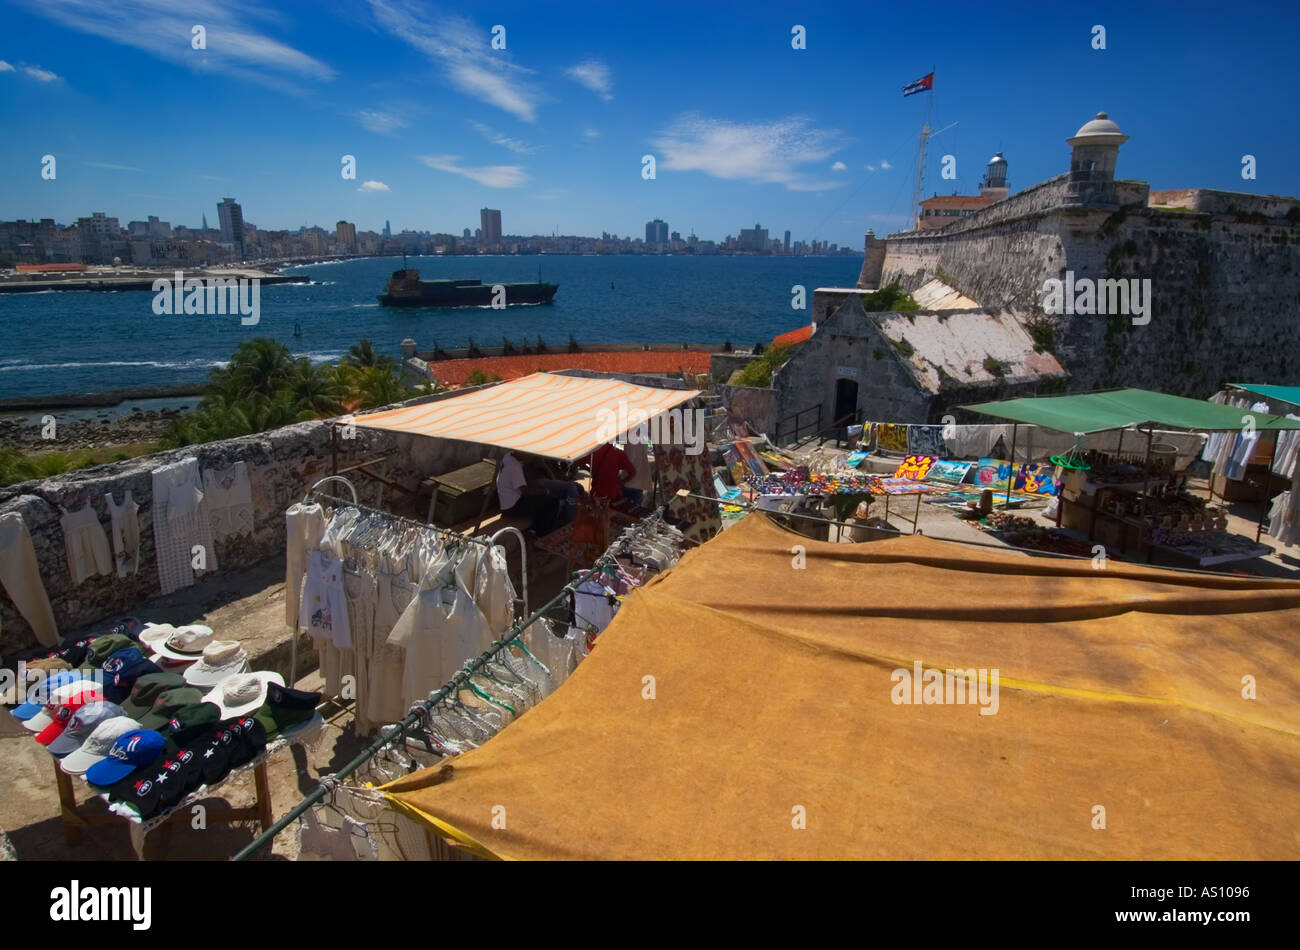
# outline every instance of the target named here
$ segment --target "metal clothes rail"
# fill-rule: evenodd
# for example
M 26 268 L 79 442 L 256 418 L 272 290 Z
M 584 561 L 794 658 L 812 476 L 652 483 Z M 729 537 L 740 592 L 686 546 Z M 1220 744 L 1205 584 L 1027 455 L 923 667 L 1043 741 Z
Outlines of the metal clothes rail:
M 581 577 L 570 580 L 554 597 L 523 620 L 513 625 L 506 638 L 494 641 L 484 653 L 458 670 L 449 681 L 415 706 L 400 723 L 386 727 L 380 737 L 340 770 L 322 778 L 317 787 L 285 815 L 232 857 L 232 861 L 244 860 L 271 842 L 276 835 L 304 813 L 331 793 L 341 780 L 351 775 L 387 746 L 404 738 L 408 730 L 420 722 L 432 708 L 459 691 L 464 683 L 486 663 L 516 640 L 520 633 L 545 616 L 548 611 L 579 586 L 599 574 L 609 560 L 613 559 L 631 536 L 663 521 L 662 507 L 637 524 L 625 530 Z

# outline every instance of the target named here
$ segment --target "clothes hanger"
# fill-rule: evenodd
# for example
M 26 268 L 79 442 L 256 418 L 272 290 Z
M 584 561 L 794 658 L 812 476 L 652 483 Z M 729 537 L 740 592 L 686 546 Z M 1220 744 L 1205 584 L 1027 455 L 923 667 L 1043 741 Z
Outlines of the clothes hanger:
M 474 683 L 472 677 L 478 675 L 476 671 L 471 671 L 469 664 L 466 664 L 463 668 L 470 678 L 468 678 L 464 681 L 464 685 L 480 698 L 495 705 L 503 708 L 510 712 L 512 716 L 518 716 L 517 711 L 510 705 L 504 701 L 490 695 Z

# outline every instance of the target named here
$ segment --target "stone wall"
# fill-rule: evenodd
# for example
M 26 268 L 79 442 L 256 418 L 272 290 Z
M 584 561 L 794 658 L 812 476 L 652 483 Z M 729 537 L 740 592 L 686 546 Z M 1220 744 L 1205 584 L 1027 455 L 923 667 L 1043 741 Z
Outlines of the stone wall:
M 774 389 L 731 385 L 719 383 L 714 385 L 714 392 L 720 397 L 729 415 L 746 420 L 753 432 L 774 436 L 777 417 L 776 393 Z
M 735 372 L 743 368 L 758 357 L 751 352 L 736 352 L 734 353 L 716 353 L 711 356 L 710 365 L 710 375 L 713 383 L 726 383 Z
M 841 313 L 820 322 L 817 331 L 773 377 L 778 419 L 819 404 L 822 408 L 822 427 L 830 426 L 835 406 L 837 379 L 852 378 L 858 383 L 857 407 L 871 420 L 906 422 L 928 422 L 930 395 L 920 390 L 897 350 L 884 338 L 871 318 L 860 313 L 849 315 Z
M 40 571 L 61 635 L 115 616 L 132 613 L 138 605 L 160 593 L 152 520 L 152 469 L 193 455 L 202 468 L 223 468 L 242 460 L 247 464 L 253 495 L 255 529 L 251 536 L 238 536 L 216 542 L 216 575 L 245 568 L 271 557 L 283 557 L 285 546 L 285 509 L 301 498 L 315 481 L 330 473 L 333 461 L 330 420 L 307 422 L 259 434 L 159 453 L 0 489 L 0 513 L 21 513 L 33 541 Z M 138 573 L 119 579 L 116 574 L 95 576 L 74 587 L 68 570 L 64 537 L 59 519 L 63 509 L 78 510 L 89 500 L 106 532 L 110 523 L 104 494 L 111 491 L 119 503 L 128 489 L 139 506 L 140 552 Z M 384 457 L 371 468 L 388 480 L 414 491 L 424 478 L 473 463 L 492 450 L 474 444 L 357 428 L 353 439 L 338 439 L 338 467 Z M 411 496 L 361 475 L 351 475 L 363 502 L 422 516 L 427 515 L 427 495 Z M 18 614 L 7 594 L 0 595 L 0 654 L 34 645 L 36 641 L 26 621 Z M 346 487 L 336 483 L 324 490 L 347 497 Z M 413 402 L 437 401 L 457 394 L 442 394 Z
M 1060 207 L 1000 221 L 994 214 L 1002 202 L 944 231 L 891 236 L 883 279 L 912 290 L 935 275 L 987 308 L 1010 310 L 1032 328 L 1069 371 L 1072 392 L 1125 385 L 1202 398 L 1210 396 L 1224 380 L 1261 379 L 1280 384 L 1300 384 L 1300 228 L 1285 218 L 1269 220 L 1137 206 L 1101 208 Z M 1152 313 L 1149 325 L 1134 325 L 1128 316 L 1044 315 L 1041 306 L 1044 280 L 1063 277 L 1070 270 L 1078 278 L 1151 279 Z

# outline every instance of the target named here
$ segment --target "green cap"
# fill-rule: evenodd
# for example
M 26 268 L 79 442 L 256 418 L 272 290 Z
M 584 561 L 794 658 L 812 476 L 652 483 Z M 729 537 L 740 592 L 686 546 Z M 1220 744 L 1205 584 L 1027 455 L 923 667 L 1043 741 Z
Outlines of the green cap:
M 157 730 L 165 736 L 172 739 L 182 748 L 186 747 L 197 737 L 208 733 L 221 720 L 220 709 L 214 702 L 202 702 L 186 706 L 176 711 L 172 718 Z
M 148 713 L 139 718 L 141 728 L 147 730 L 157 730 L 174 718 L 175 714 L 185 707 L 202 703 L 204 696 L 203 691 L 193 687 L 174 687 L 160 693 Z
M 146 674 L 136 678 L 129 698 L 122 703 L 123 714 L 137 720 L 150 713 L 159 696 L 164 692 L 171 689 L 185 686 L 186 682 L 180 673 L 163 672 Z
M 140 646 L 137 642 L 122 634 L 112 634 L 94 639 L 89 645 L 87 654 L 80 668 L 87 671 L 101 668 L 103 663 L 113 654 L 121 650 Z

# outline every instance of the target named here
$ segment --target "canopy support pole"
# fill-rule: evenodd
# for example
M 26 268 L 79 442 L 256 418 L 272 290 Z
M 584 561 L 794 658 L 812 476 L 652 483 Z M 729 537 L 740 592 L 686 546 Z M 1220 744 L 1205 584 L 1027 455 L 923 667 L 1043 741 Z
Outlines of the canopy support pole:
M 1018 430 L 1018 424 L 1013 421 L 1013 437 L 1010 452 L 1010 470 L 1009 474 L 1005 500 L 1005 505 L 1009 507 L 1011 496 L 1011 489 L 1015 479 L 1016 466 L 1015 457 L 1015 453 Z

